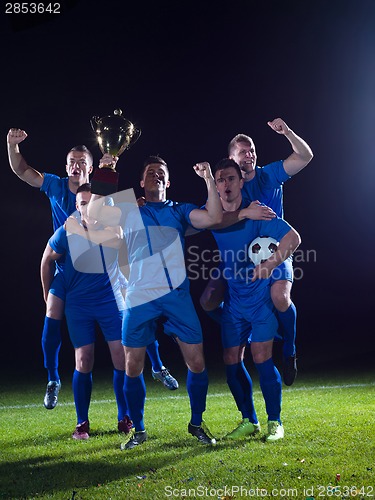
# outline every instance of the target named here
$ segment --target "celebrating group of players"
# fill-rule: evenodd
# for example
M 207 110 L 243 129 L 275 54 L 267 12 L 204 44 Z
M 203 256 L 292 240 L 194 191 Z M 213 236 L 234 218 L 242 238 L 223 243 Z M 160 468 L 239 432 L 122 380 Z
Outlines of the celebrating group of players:
M 178 382 L 165 367 L 160 358 L 156 333 L 160 319 L 165 333 L 178 343 L 187 368 L 187 388 L 191 410 L 188 432 L 204 444 L 214 445 L 216 441 L 203 419 L 208 387 L 208 376 L 204 358 L 202 329 L 190 294 L 184 261 L 184 250 L 186 230 L 211 230 L 221 256 L 220 277 L 209 280 L 200 300 L 203 309 L 220 323 L 224 361 L 228 385 L 243 419 L 238 426 L 225 435 L 224 439 L 236 439 L 259 434 L 261 430 L 253 402 L 252 381 L 244 362 L 245 347 L 249 344 L 264 398 L 268 422 L 265 439 L 272 442 L 285 437 L 281 417 L 282 381 L 272 357 L 273 343 L 276 336 L 283 338 L 283 377 L 285 385 L 292 385 L 296 376 L 296 309 L 291 299 L 293 278 L 292 255 L 300 243 L 300 236 L 283 218 L 283 183 L 304 168 L 313 157 L 310 147 L 279 118 L 267 123 L 276 133 L 286 136 L 292 147 L 292 153 L 285 159 L 259 168 L 254 144 L 250 137 L 240 133 L 229 142 L 228 156 L 211 168 L 207 162 L 198 163 L 192 168 L 206 182 L 207 198 L 204 207 L 168 199 L 167 190 L 170 184 L 170 168 L 161 156 L 148 156 L 143 165 L 140 184 L 144 191 L 143 204 L 128 192 L 105 196 L 95 182 L 95 170 L 91 184 L 88 179 L 93 170 L 93 156 L 85 146 L 75 146 L 67 155 L 66 178 L 39 172 L 29 165 L 20 153 L 19 145 L 28 135 L 21 129 L 10 129 L 7 137 L 10 166 L 19 178 L 46 193 L 51 203 L 54 233 L 46 245 L 41 264 L 41 275 L 46 307 L 42 344 L 48 381 L 44 404 L 50 410 L 56 406 L 61 385 L 58 369 L 58 358 L 61 341 L 61 322 L 65 312 L 70 337 L 75 350 L 75 368 L 73 376 L 73 391 L 77 417 L 73 439 L 88 439 L 90 435 L 89 410 L 94 359 L 95 323 L 99 324 L 110 351 L 113 364 L 113 385 L 118 409 L 118 430 L 126 435 L 121 449 L 131 449 L 147 440 L 144 413 L 146 390 L 143 374 L 146 351 L 152 364 L 152 376 L 169 389 L 178 389 Z M 255 266 L 250 259 L 239 258 L 256 236 L 271 236 L 279 242 L 277 250 L 269 259 Z M 119 254 L 125 246 L 127 254 L 126 273 L 119 265 Z M 106 153 L 100 161 L 100 166 L 117 163 L 117 159 Z

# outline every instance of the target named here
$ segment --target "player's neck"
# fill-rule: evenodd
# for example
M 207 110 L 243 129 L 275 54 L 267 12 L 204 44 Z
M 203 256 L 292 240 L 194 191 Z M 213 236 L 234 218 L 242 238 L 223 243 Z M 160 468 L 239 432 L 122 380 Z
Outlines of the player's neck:
M 242 196 L 241 196 L 230 202 L 226 201 L 225 202 L 222 198 L 221 200 L 222 206 L 224 211 L 231 212 L 238 210 L 240 208 L 242 201 Z
M 145 198 L 146 202 L 162 202 L 166 201 L 166 192 L 164 191 L 158 191 L 154 192 L 145 192 Z

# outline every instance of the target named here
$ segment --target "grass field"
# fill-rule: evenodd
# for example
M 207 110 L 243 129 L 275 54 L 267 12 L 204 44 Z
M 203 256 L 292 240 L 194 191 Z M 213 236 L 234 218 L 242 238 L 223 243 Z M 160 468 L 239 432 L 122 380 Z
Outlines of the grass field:
M 34 381 L 25 380 L 12 386 L 2 377 L 0 409 L 0 498 L 9 499 L 51 498 L 68 500 L 109 499 L 220 498 L 348 498 L 367 499 L 375 497 L 375 385 L 373 374 L 364 371 L 356 375 L 336 372 L 320 378 L 301 373 L 291 388 L 283 388 L 283 421 L 286 439 L 275 443 L 265 443 L 260 436 L 229 443 L 219 440 L 215 448 L 202 446 L 186 432 L 189 419 L 189 403 L 182 377 L 178 391 L 170 392 L 151 380 L 146 372 L 147 392 L 145 421 L 149 437 L 147 442 L 132 450 L 120 451 L 121 436 L 116 432 L 116 409 L 110 376 L 95 375 L 90 417 L 92 432 L 89 442 L 75 442 L 70 437 L 75 425 L 75 413 L 69 376 L 64 379 L 58 405 L 54 411 L 46 411 L 41 403 L 45 386 L 43 380 Z M 218 439 L 234 428 L 240 417 L 227 388 L 223 374 L 211 375 L 205 422 Z M 254 398 L 262 430 L 266 431 L 266 415 L 257 377 L 254 373 Z

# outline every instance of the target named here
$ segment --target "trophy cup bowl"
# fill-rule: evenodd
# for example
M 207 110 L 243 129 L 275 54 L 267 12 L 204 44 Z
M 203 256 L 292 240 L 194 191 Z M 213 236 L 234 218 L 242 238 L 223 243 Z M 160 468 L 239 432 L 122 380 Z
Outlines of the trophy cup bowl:
M 141 134 L 141 130 L 135 127 L 133 123 L 122 116 L 122 109 L 116 109 L 113 115 L 104 116 L 100 118 L 95 116 L 90 119 L 91 126 L 95 133 L 102 154 L 107 153 L 114 157 L 120 156 L 123 152 L 131 147 L 139 138 Z M 95 170 L 91 184 L 93 194 L 107 195 L 117 191 L 119 176 L 113 164 L 106 165 L 102 163 L 99 168 Z
M 101 118 L 95 116 L 91 118 L 90 123 L 96 135 L 100 150 L 103 154 L 108 153 L 113 156 L 117 157 L 132 146 L 139 138 L 141 134 L 140 129 L 136 128 L 133 123 L 122 116 L 122 109 L 116 109 L 113 115 L 109 115 Z M 107 168 L 114 168 L 112 165 L 108 165 Z

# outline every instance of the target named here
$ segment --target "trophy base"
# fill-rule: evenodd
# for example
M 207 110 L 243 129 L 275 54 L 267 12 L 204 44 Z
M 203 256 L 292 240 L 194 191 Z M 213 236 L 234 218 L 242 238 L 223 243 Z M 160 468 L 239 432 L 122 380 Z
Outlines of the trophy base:
M 91 193 L 106 196 L 114 193 L 118 191 L 119 175 L 116 171 L 110 168 L 97 168 L 94 172 L 93 176 L 91 180 Z

